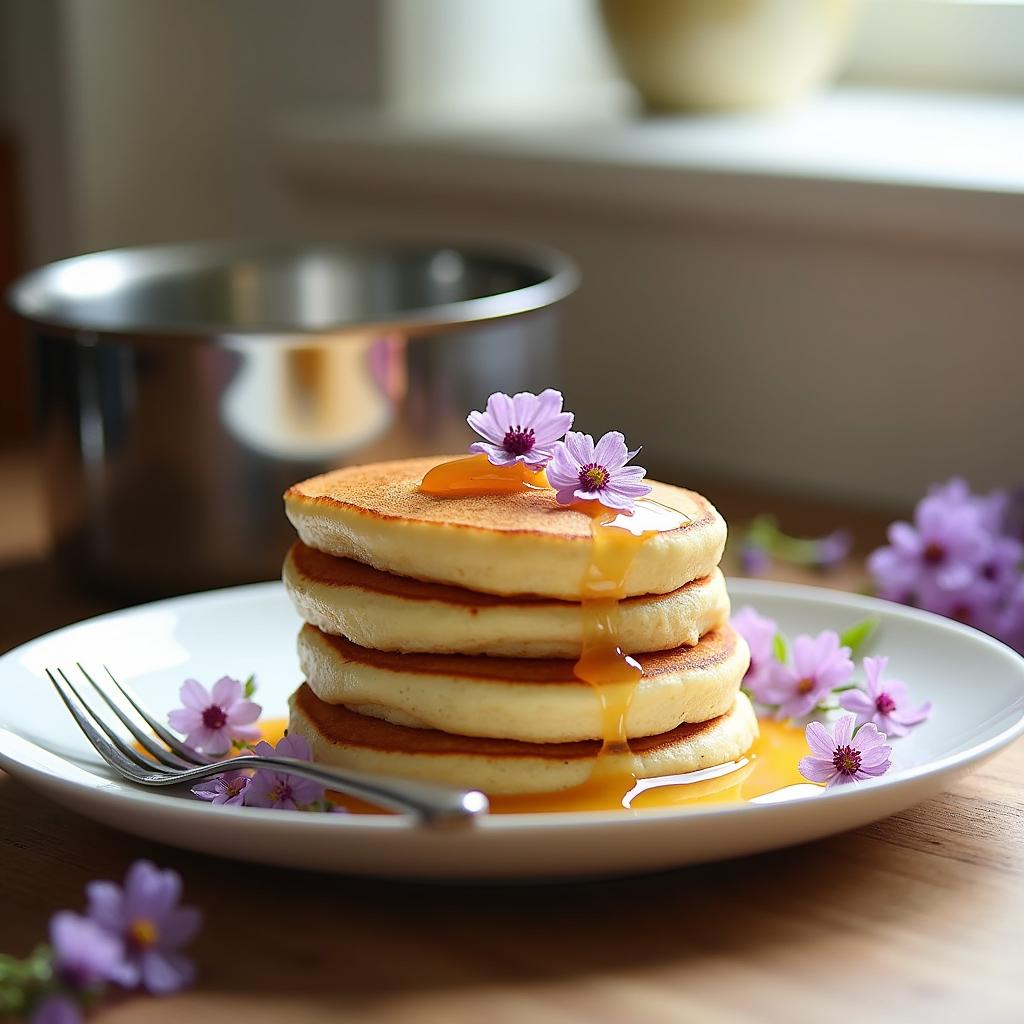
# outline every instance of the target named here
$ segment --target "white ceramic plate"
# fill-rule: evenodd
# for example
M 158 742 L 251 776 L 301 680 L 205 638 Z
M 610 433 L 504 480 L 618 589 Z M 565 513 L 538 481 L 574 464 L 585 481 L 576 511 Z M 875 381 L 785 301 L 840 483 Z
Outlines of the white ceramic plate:
M 803 785 L 770 802 L 658 811 L 494 816 L 465 831 L 436 832 L 402 818 L 292 813 L 206 805 L 189 797 L 135 788 L 110 775 L 85 742 L 42 673 L 44 666 L 109 665 L 118 677 L 131 682 L 155 712 L 175 707 L 178 686 L 189 675 L 208 682 L 226 673 L 242 678 L 256 671 L 265 716 L 284 715 L 286 696 L 300 682 L 294 646 L 299 623 L 279 583 L 268 583 L 173 599 L 107 615 L 56 631 L 0 657 L 0 766 L 57 802 L 118 829 L 190 849 L 283 866 L 389 877 L 458 879 L 596 876 L 655 870 L 782 847 L 850 829 L 894 813 L 943 790 L 954 778 L 1024 733 L 1024 659 L 990 638 L 946 619 L 877 600 L 815 588 L 734 579 L 730 587 L 735 608 L 750 602 L 790 634 L 847 627 L 870 613 L 882 619 L 872 649 L 890 656 L 890 674 L 909 682 L 914 699 L 931 699 L 936 707 L 928 722 L 894 747 L 894 768 L 880 779 L 831 791 Z

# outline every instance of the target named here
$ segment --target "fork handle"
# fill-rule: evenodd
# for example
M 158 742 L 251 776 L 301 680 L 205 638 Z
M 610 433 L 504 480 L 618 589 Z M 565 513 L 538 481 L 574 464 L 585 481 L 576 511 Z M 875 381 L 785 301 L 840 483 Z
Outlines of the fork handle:
M 396 778 L 372 776 L 357 772 L 324 767 L 288 757 L 274 755 L 268 756 L 241 755 L 210 765 L 205 765 L 174 774 L 173 782 L 193 782 L 235 769 L 275 767 L 379 806 L 414 814 L 426 824 L 440 826 L 466 824 L 487 813 L 489 806 L 487 797 L 482 792 Z

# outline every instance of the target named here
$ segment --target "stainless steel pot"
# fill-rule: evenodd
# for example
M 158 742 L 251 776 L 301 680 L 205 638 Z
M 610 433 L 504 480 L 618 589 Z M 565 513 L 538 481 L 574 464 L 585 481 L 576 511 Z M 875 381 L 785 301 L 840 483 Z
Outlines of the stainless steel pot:
M 52 524 L 59 553 L 93 582 L 140 594 L 166 594 L 276 576 L 292 533 L 281 509 L 281 493 L 291 482 L 341 464 L 465 449 L 465 416 L 495 390 L 537 389 L 553 384 L 558 370 L 553 306 L 576 287 L 577 272 L 565 256 L 546 250 L 354 244 L 305 246 L 220 243 L 134 248 L 91 254 L 48 265 L 18 280 L 9 294 L 10 305 L 29 325 L 37 369 L 38 405 L 44 442 Z

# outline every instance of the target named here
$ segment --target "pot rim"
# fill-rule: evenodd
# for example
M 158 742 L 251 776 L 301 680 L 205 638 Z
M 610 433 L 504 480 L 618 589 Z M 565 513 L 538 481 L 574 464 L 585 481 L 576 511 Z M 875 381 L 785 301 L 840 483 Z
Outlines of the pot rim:
M 218 240 L 125 247 L 92 252 L 46 264 L 19 277 L 6 291 L 6 304 L 23 320 L 65 334 L 140 341 L 165 338 L 203 342 L 228 339 L 237 340 L 261 336 L 314 337 L 395 332 L 413 335 L 516 316 L 549 307 L 574 292 L 581 277 L 574 261 L 555 248 L 534 244 L 474 240 L 434 242 L 420 240 L 348 238 L 344 240 Z M 508 291 L 425 307 L 396 310 L 393 315 L 306 324 L 264 322 L 240 324 L 217 321 L 187 321 L 175 324 L 144 318 L 118 321 L 63 315 L 59 309 L 61 276 L 102 260 L 109 271 L 123 276 L 118 285 L 180 271 L 217 268 L 239 260 L 258 261 L 303 256 L 360 252 L 368 254 L 425 255 L 451 251 L 467 260 L 478 259 L 528 267 L 545 275 L 541 281 Z

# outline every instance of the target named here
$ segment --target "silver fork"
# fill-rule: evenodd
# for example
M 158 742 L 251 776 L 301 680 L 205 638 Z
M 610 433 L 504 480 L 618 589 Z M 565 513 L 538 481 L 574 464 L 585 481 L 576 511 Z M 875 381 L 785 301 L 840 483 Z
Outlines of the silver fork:
M 61 669 L 45 672 L 80 729 L 105 762 L 125 779 L 143 786 L 158 787 L 193 783 L 234 769 L 271 767 L 308 779 L 382 807 L 411 813 L 427 825 L 446 826 L 465 824 L 486 813 L 490 807 L 484 793 L 401 779 L 385 778 L 328 768 L 284 756 L 260 756 L 245 754 L 216 761 L 195 752 L 147 712 L 133 692 L 115 679 L 109 669 L 105 670 L 117 693 L 93 679 L 80 663 L 77 668 L 107 706 L 145 752 L 147 757 L 125 740 L 87 700 Z M 133 714 L 152 732 L 147 734 Z M 153 733 L 166 747 L 154 741 Z

